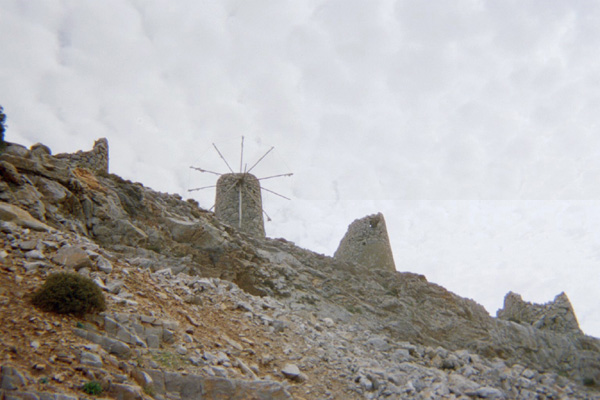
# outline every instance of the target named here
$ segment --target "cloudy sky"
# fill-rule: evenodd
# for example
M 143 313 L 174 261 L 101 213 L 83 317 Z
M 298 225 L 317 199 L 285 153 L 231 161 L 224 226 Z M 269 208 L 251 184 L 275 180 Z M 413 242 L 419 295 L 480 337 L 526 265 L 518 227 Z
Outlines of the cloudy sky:
M 295 176 L 265 182 L 265 186 L 292 198 L 291 202 L 264 193 L 265 209 L 273 220 L 265 225 L 268 236 L 285 238 L 317 252 L 332 255 L 352 220 L 380 211 L 385 215 L 398 270 L 418 273 L 460 295 L 478 301 L 494 316 L 508 290 L 520 293 L 527 301 L 548 302 L 563 290 L 570 297 L 584 332 L 600 337 L 600 57 L 600 3 L 577 1 L 527 1 L 266 0 L 190 1 L 113 0 L 86 2 L 75 0 L 0 0 L 0 102 L 9 118 L 6 140 L 30 145 L 41 141 L 57 153 L 91 148 L 94 140 L 103 136 L 109 139 L 111 172 L 158 190 L 196 198 L 205 209 L 212 206 L 215 191 L 187 192 L 193 188 L 214 183 L 214 178 L 189 169 L 191 165 L 223 172 L 228 170 L 211 146 L 214 142 L 237 170 L 239 164 L 241 135 L 245 136 L 245 161 L 250 165 L 272 146 L 276 147 L 254 171 L 259 177 L 293 171 Z

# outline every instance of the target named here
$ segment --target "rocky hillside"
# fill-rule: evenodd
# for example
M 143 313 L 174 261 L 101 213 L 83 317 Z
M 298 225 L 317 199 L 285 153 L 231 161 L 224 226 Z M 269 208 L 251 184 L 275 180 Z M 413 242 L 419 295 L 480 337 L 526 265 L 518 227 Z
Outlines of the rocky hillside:
M 99 139 L 92 151 L 53 155 L 45 145 L 22 146 L 11 143 L 0 156 L 0 315 L 1 399 L 87 399 L 90 385 L 98 383 L 104 397 L 123 399 L 431 399 L 501 398 L 508 399 L 600 399 L 600 340 L 582 333 L 567 297 L 563 293 L 546 305 L 529 304 L 510 292 L 497 318 L 491 317 L 482 306 L 454 294 L 416 274 L 373 268 L 313 253 L 285 240 L 249 237 L 222 223 L 192 200 L 183 201 L 180 196 L 160 193 L 108 173 L 108 142 Z M 32 306 L 29 298 L 51 272 L 75 271 L 94 280 L 107 296 L 107 311 L 81 318 L 43 312 Z

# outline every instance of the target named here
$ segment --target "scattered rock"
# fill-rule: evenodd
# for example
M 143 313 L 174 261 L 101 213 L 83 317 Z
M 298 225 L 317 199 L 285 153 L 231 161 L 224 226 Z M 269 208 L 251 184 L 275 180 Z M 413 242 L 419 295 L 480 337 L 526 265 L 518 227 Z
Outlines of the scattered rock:
M 82 248 L 75 246 L 65 246 L 58 250 L 58 252 L 52 257 L 52 261 L 58 264 L 77 270 L 84 268 L 92 268 L 92 262 L 89 256 L 86 251 Z
M 17 225 L 38 231 L 45 231 L 49 232 L 54 230 L 47 225 L 31 216 L 28 212 L 14 205 L 0 201 L 0 219 L 6 221 L 12 222 Z
M 96 262 L 97 268 L 102 272 L 109 274 L 112 272 L 113 268 L 112 264 L 108 260 L 103 257 L 99 257 Z
M 281 371 L 284 376 L 289 379 L 293 381 L 302 382 L 306 380 L 306 375 L 302 374 L 300 370 L 297 365 L 289 363 L 283 367 Z
M 80 356 L 80 360 L 81 364 L 82 364 L 98 368 L 102 367 L 103 363 L 102 358 L 96 354 L 84 351 L 82 351 Z

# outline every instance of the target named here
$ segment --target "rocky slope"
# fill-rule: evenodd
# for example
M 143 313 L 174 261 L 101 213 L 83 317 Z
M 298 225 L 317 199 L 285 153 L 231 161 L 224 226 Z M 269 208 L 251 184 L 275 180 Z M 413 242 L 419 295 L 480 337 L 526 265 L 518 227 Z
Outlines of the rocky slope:
M 282 239 L 257 239 L 236 231 L 190 200 L 158 192 L 108 173 L 108 142 L 99 140 L 92 151 L 53 155 L 45 145 L 35 145 L 28 149 L 12 143 L 0 157 L 0 254 L 1 382 L 2 399 L 73 399 L 85 397 L 81 387 L 88 381 L 100 382 L 108 398 L 239 399 L 519 398 L 586 399 L 600 398 L 600 341 L 581 332 L 565 294 L 542 306 L 523 302 L 517 294 L 508 294 L 498 318 L 493 318 L 481 306 L 429 282 L 421 275 L 370 268 L 310 252 Z M 82 319 L 41 312 L 30 305 L 28 298 L 50 272 L 72 270 L 93 278 L 107 295 L 108 310 Z

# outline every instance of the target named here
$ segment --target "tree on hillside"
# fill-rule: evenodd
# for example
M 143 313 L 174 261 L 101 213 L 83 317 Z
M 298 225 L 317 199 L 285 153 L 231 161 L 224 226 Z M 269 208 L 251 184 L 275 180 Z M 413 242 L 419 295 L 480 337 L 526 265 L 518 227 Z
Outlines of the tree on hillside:
M 4 137 L 6 116 L 4 113 L 3 107 L 1 105 L 0 108 L 0 150 L 2 150 L 5 146 Z

